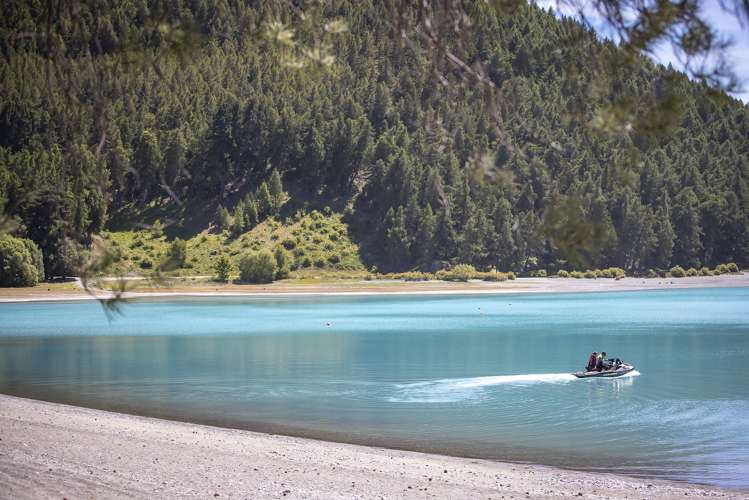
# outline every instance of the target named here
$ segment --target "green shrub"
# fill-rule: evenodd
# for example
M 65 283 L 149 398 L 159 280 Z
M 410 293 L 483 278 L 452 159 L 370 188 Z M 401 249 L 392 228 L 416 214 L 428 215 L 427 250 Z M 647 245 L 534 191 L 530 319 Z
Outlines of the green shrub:
M 334 265 L 339 263 L 340 261 L 341 260 L 339 255 L 337 254 L 331 254 L 327 259 L 329 263 Z
M 153 268 L 153 263 L 150 259 L 145 259 L 141 260 L 139 264 L 140 268 L 145 269 L 149 269 Z
M 447 270 L 441 270 L 437 272 L 437 278 L 442 280 L 451 281 L 468 281 L 476 276 L 476 270 L 472 265 L 464 264 L 458 264 Z
M 584 277 L 589 279 L 593 279 L 597 277 L 596 272 L 592 270 L 586 270 L 583 275 Z
M 608 268 L 608 270 L 611 274 L 613 278 L 618 279 L 620 279 L 626 277 L 626 273 L 624 269 L 616 267 L 610 267 L 612 268 Z
M 0 286 L 15 287 L 34 286 L 44 278 L 43 260 L 41 251 L 32 240 L 14 237 L 8 234 L 0 234 Z
M 289 253 L 281 246 L 277 246 L 274 251 L 274 256 L 276 264 L 276 279 L 282 279 L 288 277 L 290 269 L 291 257 Z
M 273 281 L 277 271 L 277 266 L 275 257 L 271 252 L 267 250 L 243 255 L 239 262 L 240 280 L 251 283 L 269 283 Z
M 714 273 L 715 275 L 719 275 L 728 273 L 728 269 L 726 265 L 724 264 L 720 264 L 715 268 Z
M 216 280 L 222 282 L 226 282 L 228 281 L 232 271 L 232 266 L 231 261 L 226 255 L 222 255 L 214 262 L 214 268 L 216 275 Z
M 561 278 L 569 278 L 570 275 L 569 274 L 566 270 L 559 270 L 557 274 L 558 277 Z
M 176 268 L 183 268 L 187 259 L 187 245 L 185 241 L 177 237 L 170 246 L 168 253 L 169 264 Z
M 547 273 L 545 269 L 541 269 L 539 270 L 532 270 L 527 274 L 531 277 L 543 277 L 543 278 L 547 277 Z
M 694 277 L 698 276 L 699 272 L 694 268 L 689 268 L 686 272 L 686 276 L 690 277 Z
M 143 246 L 145 244 L 144 243 L 141 239 L 137 238 L 131 242 L 130 247 L 131 249 L 135 249 Z
M 711 270 L 707 267 L 702 267 L 699 272 L 700 276 L 712 276 L 713 274 Z
M 318 257 L 314 262 L 315 267 L 319 268 L 323 268 L 325 265 L 325 261 L 322 257 Z
M 329 235 L 329 239 L 334 242 L 339 240 L 339 235 L 336 233 L 332 233 Z
M 727 264 L 726 263 L 726 267 L 729 273 L 737 273 L 740 271 L 739 268 L 736 263 L 732 262 Z
M 325 251 L 331 251 L 335 248 L 334 245 L 330 242 L 326 242 L 323 247 Z
M 579 271 L 573 271 L 571 272 L 570 273 L 570 277 L 577 279 L 580 279 L 584 277 L 583 273 L 582 273 Z
M 297 245 L 296 240 L 291 238 L 287 237 L 282 242 L 283 247 L 287 250 L 293 250 L 296 246 Z
M 654 270 L 652 269 L 648 269 L 646 276 L 648 278 L 656 278 L 658 277 L 658 273 Z
M 508 273 L 500 272 L 493 268 L 491 271 L 485 272 L 476 273 L 476 277 L 485 281 L 496 282 L 506 281 L 506 280 L 510 279 Z
M 301 265 L 302 263 L 302 267 L 307 268 L 311 267 L 312 265 L 312 261 L 310 257 L 309 256 L 305 256 L 302 260 Z
M 677 265 L 677 266 L 672 267 L 670 270 L 670 276 L 673 277 L 677 278 L 681 278 L 686 276 L 686 272 L 682 267 Z
M 160 219 L 156 219 L 150 229 L 152 239 L 156 239 L 160 238 L 163 236 L 164 226 Z

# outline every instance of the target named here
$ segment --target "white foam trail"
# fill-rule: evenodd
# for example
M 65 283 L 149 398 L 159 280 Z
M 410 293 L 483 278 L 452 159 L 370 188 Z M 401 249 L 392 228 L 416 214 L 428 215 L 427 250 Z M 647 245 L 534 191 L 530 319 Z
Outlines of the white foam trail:
M 443 379 L 405 384 L 396 384 L 397 394 L 387 400 L 393 402 L 453 402 L 468 399 L 474 396 L 484 388 L 506 384 L 515 385 L 526 385 L 542 383 L 550 383 L 557 384 L 570 382 L 577 379 L 571 373 L 540 373 L 536 374 L 527 374 L 448 379 Z

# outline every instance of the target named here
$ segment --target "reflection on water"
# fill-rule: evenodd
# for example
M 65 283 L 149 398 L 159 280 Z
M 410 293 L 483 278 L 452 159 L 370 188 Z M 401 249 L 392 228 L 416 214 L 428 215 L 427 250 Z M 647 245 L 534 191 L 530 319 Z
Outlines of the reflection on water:
M 2 392 L 113 410 L 348 441 L 501 459 L 518 460 L 749 487 L 749 385 L 747 377 L 726 367 L 738 367 L 749 350 L 749 291 L 742 289 L 537 296 L 315 298 L 272 300 L 223 299 L 147 301 L 130 304 L 124 316 L 109 324 L 95 304 L 0 304 L 0 388 Z M 638 371 L 617 379 L 575 379 L 570 373 L 579 369 L 592 349 L 603 349 L 636 365 Z

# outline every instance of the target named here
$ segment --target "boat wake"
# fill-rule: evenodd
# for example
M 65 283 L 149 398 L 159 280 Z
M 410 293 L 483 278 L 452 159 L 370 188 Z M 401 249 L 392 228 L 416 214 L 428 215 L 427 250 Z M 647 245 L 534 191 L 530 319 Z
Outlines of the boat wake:
M 547 383 L 556 384 L 568 383 L 577 379 L 570 373 L 539 373 L 537 374 L 529 374 L 494 376 L 432 380 L 405 384 L 395 384 L 395 394 L 388 398 L 388 402 L 423 403 L 445 403 L 462 401 L 475 398 L 485 389 L 493 386 L 510 385 L 527 385 Z

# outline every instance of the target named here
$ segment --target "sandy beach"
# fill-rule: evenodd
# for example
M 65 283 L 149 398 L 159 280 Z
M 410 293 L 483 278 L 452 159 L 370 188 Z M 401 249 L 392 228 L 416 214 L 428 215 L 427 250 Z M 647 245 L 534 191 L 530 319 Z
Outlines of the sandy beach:
M 564 470 L 545 466 L 505 463 L 342 444 L 126 415 L 0 395 L 0 498 L 280 498 L 317 499 L 346 498 L 555 498 L 567 497 L 622 499 L 731 498 L 749 498 L 746 492 L 672 482 Z
M 721 287 L 749 287 L 749 272 L 705 277 L 670 278 L 582 279 L 566 278 L 519 278 L 515 280 L 502 282 L 485 282 L 481 281 L 459 282 L 432 281 L 426 282 L 411 282 L 380 280 L 365 281 L 361 280 L 315 281 L 285 280 L 263 285 L 245 285 L 176 281 L 170 287 L 154 287 L 140 282 L 132 291 L 125 293 L 124 298 L 139 298 L 181 296 L 260 296 L 333 295 L 400 294 L 545 293 L 603 292 Z M 71 284 L 64 288 L 43 284 L 29 288 L 0 288 L 0 302 L 48 301 L 55 300 L 89 300 L 95 298 L 82 289 Z M 96 297 L 105 298 L 112 296 L 108 291 L 95 290 Z

